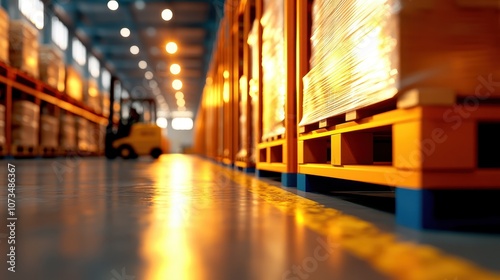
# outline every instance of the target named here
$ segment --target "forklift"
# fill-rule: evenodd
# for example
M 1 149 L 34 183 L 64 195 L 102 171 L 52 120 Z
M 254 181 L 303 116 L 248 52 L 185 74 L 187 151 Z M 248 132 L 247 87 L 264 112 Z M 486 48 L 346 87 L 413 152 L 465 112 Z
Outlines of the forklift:
M 110 95 L 110 115 L 108 125 L 106 129 L 105 146 L 105 156 L 109 159 L 114 159 L 118 157 L 125 159 L 134 159 L 144 155 L 149 155 L 155 159 L 158 159 L 163 154 L 168 152 L 169 146 L 168 140 L 163 134 L 162 129 L 156 123 L 157 115 L 155 99 L 149 98 L 132 98 L 124 99 L 120 96 L 120 110 L 118 126 L 117 129 L 114 124 L 114 101 L 113 94 Z M 124 115 L 129 115 L 126 121 Z

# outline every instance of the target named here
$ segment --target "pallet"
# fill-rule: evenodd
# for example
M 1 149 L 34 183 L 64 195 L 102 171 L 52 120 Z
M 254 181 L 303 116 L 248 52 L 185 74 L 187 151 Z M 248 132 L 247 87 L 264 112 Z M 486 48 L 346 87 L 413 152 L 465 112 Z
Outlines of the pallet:
M 443 224 L 432 220 L 432 215 L 427 213 L 428 209 L 437 209 L 441 206 L 432 202 L 432 197 L 437 193 L 447 191 L 452 197 L 456 190 L 470 191 L 472 189 L 480 192 L 500 190 L 500 139 L 495 138 L 500 130 L 500 105 L 494 103 L 477 105 L 485 100 L 470 98 L 462 103 L 445 106 L 443 104 L 429 105 L 425 102 L 405 99 L 400 99 L 397 109 L 299 134 L 298 149 L 298 188 L 304 191 L 313 191 L 315 186 L 309 178 L 311 175 L 396 187 L 396 215 L 398 223 L 417 228 L 436 228 Z
M 38 156 L 38 148 L 35 146 L 34 146 L 13 145 L 12 144 L 11 151 L 11 155 L 15 157 L 22 157 L 33 158 L 37 156 Z
M 234 169 L 248 174 L 249 173 L 255 173 L 256 169 L 255 168 L 255 164 L 247 161 L 248 160 L 242 159 L 244 160 L 236 160 L 235 164 L 234 165 Z
M 287 152 L 287 139 L 283 137 L 283 138 L 277 140 L 264 142 L 257 144 L 257 163 L 256 161 L 257 176 L 262 177 L 266 177 L 266 175 L 259 175 L 262 174 L 266 174 L 279 173 L 282 179 L 281 180 L 283 186 L 290 187 L 296 187 L 296 179 L 295 181 L 296 173 L 294 172 L 292 173 L 288 172 L 288 159 L 286 158 Z
M 58 148 L 56 147 L 39 147 L 38 150 L 38 155 L 44 158 L 50 158 L 57 157 L 58 155 Z

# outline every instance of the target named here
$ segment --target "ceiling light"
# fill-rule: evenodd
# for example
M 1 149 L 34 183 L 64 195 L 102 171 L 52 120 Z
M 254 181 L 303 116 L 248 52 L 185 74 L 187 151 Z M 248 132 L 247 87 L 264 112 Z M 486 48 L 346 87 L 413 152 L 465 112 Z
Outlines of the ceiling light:
M 163 20 L 168 21 L 170 21 L 171 20 L 173 16 L 173 12 L 169 9 L 165 9 L 163 10 L 161 15 Z
M 173 64 L 172 66 L 171 64 L 170 70 L 172 74 L 177 75 L 181 72 L 181 68 L 179 64 Z
M 181 90 L 183 86 L 183 85 L 182 81 L 181 81 L 177 79 L 173 81 L 172 86 L 175 90 Z
M 169 54 L 173 54 L 177 52 L 178 48 L 177 44 L 173 42 L 169 42 L 166 46 L 166 50 Z
M 134 47 L 133 45 L 130 49 L 130 52 L 135 55 L 137 55 L 139 52 L 139 47 L 134 45 Z
M 149 82 L 149 86 L 152 88 L 156 88 L 158 85 L 158 83 L 156 81 L 152 80 Z
M 183 99 L 178 99 L 177 101 L 177 105 L 180 107 L 184 107 L 186 104 L 185 100 Z
M 151 71 L 147 71 L 145 74 L 145 78 L 149 80 L 153 79 L 154 76 L 152 72 Z
M 118 2 L 114 0 L 110 0 L 107 4 L 108 8 L 113 11 L 117 10 L 119 7 L 119 6 Z
M 143 60 L 141 61 L 140 61 L 138 65 L 140 67 L 138 68 L 145 69 L 146 69 L 148 64 L 147 63 L 147 62 Z
M 158 118 L 156 122 L 157 126 L 159 126 L 159 127 L 164 129 L 168 127 L 168 122 L 166 118 L 160 117 L 162 118 Z
M 179 93 L 178 91 L 175 95 L 176 99 L 183 99 L 184 98 L 184 94 L 183 93 L 179 91 Z
M 125 37 L 129 37 L 131 33 L 129 29 L 127 28 L 122 28 L 120 31 L 121 36 L 127 38 Z

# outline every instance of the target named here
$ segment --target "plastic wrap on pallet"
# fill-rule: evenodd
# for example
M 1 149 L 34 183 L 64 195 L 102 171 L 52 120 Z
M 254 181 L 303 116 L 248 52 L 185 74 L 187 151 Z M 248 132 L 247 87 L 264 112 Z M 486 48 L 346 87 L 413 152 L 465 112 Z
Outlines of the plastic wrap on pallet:
M 251 153 L 250 159 L 252 162 L 256 162 L 256 150 L 257 144 L 260 141 L 259 136 L 258 126 L 259 116 L 259 71 L 260 63 L 259 56 L 258 35 L 258 31 L 259 21 L 255 20 L 250 31 L 247 42 L 251 50 L 250 54 L 251 58 L 251 76 L 249 82 L 249 97 L 251 98 L 252 118 L 251 124 L 252 130 Z
M 89 121 L 84 118 L 79 117 L 77 120 L 77 141 L 78 149 L 82 151 L 89 151 Z
M 5 127 L 5 106 L 1 104 L 0 105 L 0 145 L 2 146 L 6 144 Z
M 496 65 L 500 58 L 500 27 L 498 23 L 499 11 L 496 7 L 478 9 L 461 7 L 456 0 L 433 1 L 387 0 L 366 1 L 356 0 L 315 0 L 313 10 L 313 25 L 312 29 L 310 71 L 304 78 L 303 115 L 300 125 L 310 124 L 331 117 L 373 105 L 392 98 L 398 93 L 414 88 L 450 88 L 462 96 L 475 94 L 482 78 L 500 77 L 500 70 Z M 500 91 L 491 94 L 500 95 Z
M 65 90 L 65 69 L 64 54 L 57 46 L 53 45 L 41 45 L 39 52 L 39 65 L 40 79 L 47 84 L 58 90 L 62 92 Z
M 53 116 L 47 115 L 42 115 L 40 118 L 40 146 L 46 148 L 57 148 L 59 145 L 58 137 L 60 124 L 59 123 L 59 119 Z
M 6 11 L 0 7 L 0 30 L 2 30 L 2 32 L 0 32 L 0 61 L 7 63 L 9 62 L 9 33 L 4 31 L 9 30 L 9 17 Z
M 16 101 L 13 103 L 12 120 L 12 145 L 17 146 L 34 147 L 38 145 L 39 113 L 40 109 L 38 105 L 34 103 L 27 101 Z
M 9 59 L 12 66 L 21 70 L 27 73 L 35 78 L 39 78 L 39 55 L 38 30 L 25 20 L 11 20 L 9 26 Z
M 247 88 L 248 84 L 248 80 L 246 76 L 242 75 L 239 81 L 240 85 L 239 87 L 240 91 L 239 105 L 240 109 L 239 122 L 239 151 L 237 155 L 237 159 L 244 158 L 248 157 L 248 151 L 247 149 L 249 138 L 247 134 L 248 115 L 247 108 L 247 100 L 246 96 L 248 96 Z
M 62 115 L 61 117 L 60 140 L 60 145 L 63 150 L 76 150 L 77 146 L 76 141 L 76 128 L 75 117 L 70 115 Z
M 83 80 L 81 75 L 77 70 L 70 66 L 68 67 L 67 68 L 66 89 L 66 91 L 67 95 L 74 99 L 78 100 L 79 101 L 83 101 Z
M 88 82 L 88 88 L 86 92 L 85 98 L 85 102 L 87 106 L 88 106 L 92 109 L 97 113 L 102 113 L 102 102 L 100 93 L 98 88 L 98 84 L 96 80 L 94 79 L 89 79 Z
M 284 4 L 283 0 L 264 0 L 264 13 L 261 22 L 263 29 L 262 57 L 263 79 L 263 91 L 262 95 L 263 113 L 262 121 L 263 129 L 263 141 L 274 136 L 283 134 L 285 130 L 284 124 L 285 116 L 286 91 L 284 49 Z

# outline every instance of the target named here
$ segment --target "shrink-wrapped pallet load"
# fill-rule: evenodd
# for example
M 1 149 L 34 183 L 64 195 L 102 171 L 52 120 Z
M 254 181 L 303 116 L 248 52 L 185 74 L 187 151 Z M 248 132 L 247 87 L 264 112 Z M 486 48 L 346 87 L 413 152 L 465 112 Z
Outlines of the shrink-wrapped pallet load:
M 256 151 L 257 143 L 260 141 L 258 128 L 259 114 L 259 68 L 260 68 L 259 53 L 258 36 L 257 36 L 259 21 L 255 20 L 253 24 L 252 28 L 249 34 L 247 42 L 251 49 L 250 55 L 251 57 L 251 77 L 249 81 L 249 95 L 251 99 L 252 107 L 252 130 L 251 155 L 251 160 L 255 162 Z
M 71 115 L 62 115 L 61 120 L 61 134 L 60 132 L 61 140 L 60 138 L 61 148 L 64 150 L 68 150 L 72 151 L 76 150 L 77 146 L 76 139 L 76 128 L 75 117 Z
M 40 79 L 47 84 L 61 92 L 65 91 L 65 70 L 64 55 L 62 51 L 58 47 L 54 45 L 41 45 L 39 52 L 39 63 Z
M 13 101 L 12 122 L 12 145 L 26 148 L 30 148 L 38 146 L 38 142 L 39 116 L 39 107 L 37 104 L 27 101 Z
M 350 0 L 315 0 L 312 15 L 313 20 L 311 44 L 312 50 L 309 73 L 304 77 L 303 116 L 300 124 L 305 125 L 382 102 L 410 89 L 436 89 L 436 93 L 453 91 L 461 96 L 475 95 L 482 77 L 487 80 L 500 75 L 500 68 L 496 65 L 500 59 L 500 40 L 499 9 L 494 2 L 481 4 L 471 0 L 426 0 L 420 1 L 400 0 L 376 0 L 372 1 Z
M 89 122 L 85 118 L 79 117 L 77 119 L 77 140 L 78 150 L 83 151 L 89 151 L 90 146 L 89 145 L 89 139 L 90 129 Z
M 262 95 L 263 113 L 262 119 L 263 131 L 263 140 L 285 133 L 284 121 L 285 119 L 286 83 L 284 52 L 284 4 L 283 0 L 264 0 L 264 13 L 261 22 L 263 29 L 262 58 L 263 82 L 263 91 Z
M 59 123 L 59 119 L 53 116 L 47 115 L 41 115 L 40 120 L 40 146 L 43 148 L 51 148 L 56 149 L 59 145 L 59 129 L 60 125 Z
M 5 106 L 1 104 L 0 105 L 0 146 L 4 146 L 6 144 L 5 127 Z
M 95 111 L 96 113 L 101 114 L 102 112 L 102 106 L 103 106 L 101 97 L 98 86 L 97 81 L 92 78 L 88 80 L 88 86 L 87 93 L 85 96 L 85 104 Z
M 2 30 L 2 32 L 0 32 L 0 61 L 7 63 L 9 62 L 9 32 L 5 32 L 10 29 L 9 28 L 9 17 L 6 11 L 0 7 L 0 30 Z
M 9 25 L 9 58 L 12 66 L 25 72 L 35 78 L 39 78 L 39 55 L 38 30 L 28 22 L 24 20 L 11 20 Z
M 66 87 L 66 91 L 67 95 L 74 99 L 79 101 L 83 101 L 83 80 L 80 73 L 74 68 L 68 65 L 67 70 Z

